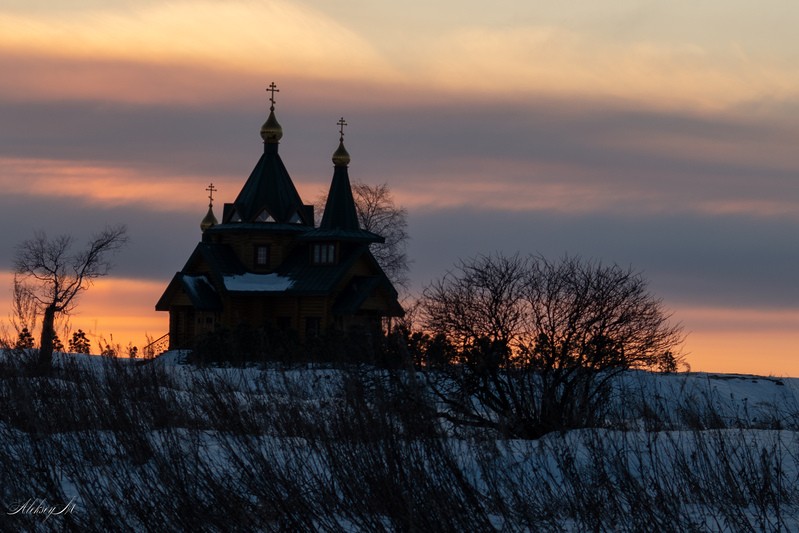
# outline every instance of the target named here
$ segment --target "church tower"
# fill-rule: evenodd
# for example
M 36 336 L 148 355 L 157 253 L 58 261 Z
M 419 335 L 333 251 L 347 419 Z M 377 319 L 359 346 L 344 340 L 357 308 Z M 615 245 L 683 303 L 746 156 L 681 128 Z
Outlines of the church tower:
M 278 153 L 279 143 L 283 136 L 283 130 L 275 116 L 275 104 L 274 93 L 279 91 L 273 82 L 267 90 L 271 92 L 270 101 L 270 113 L 260 132 L 264 145 L 264 151 L 252 172 L 235 200 L 232 204 L 225 204 L 222 223 L 255 222 L 272 222 L 313 226 L 313 206 L 304 205 Z

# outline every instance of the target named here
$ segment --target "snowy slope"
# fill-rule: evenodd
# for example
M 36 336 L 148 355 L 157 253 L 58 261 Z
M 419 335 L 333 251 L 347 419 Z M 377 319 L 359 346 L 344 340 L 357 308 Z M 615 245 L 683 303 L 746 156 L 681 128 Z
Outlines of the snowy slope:
M 799 459 L 797 379 L 701 373 L 663 375 L 631 370 L 616 379 L 606 426 L 552 433 L 533 441 L 499 439 L 483 432 L 444 431 L 406 384 L 425 381 L 424 373 L 398 375 L 368 367 L 295 366 L 291 367 L 197 368 L 184 363 L 185 353 L 170 352 L 151 362 L 58 354 L 53 378 L 28 377 L 4 356 L 0 377 L 0 459 L 1 531 L 107 530 L 286 531 L 493 531 L 735 531 L 799 530 Z M 7 514 L 33 497 L 56 507 L 73 501 L 75 509 L 46 519 L 34 513 Z

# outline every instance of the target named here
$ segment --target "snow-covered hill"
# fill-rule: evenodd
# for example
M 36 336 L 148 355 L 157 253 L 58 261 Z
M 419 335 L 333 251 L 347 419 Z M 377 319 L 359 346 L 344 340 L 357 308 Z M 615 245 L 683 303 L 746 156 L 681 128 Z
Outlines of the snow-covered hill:
M 798 379 L 699 373 L 683 374 L 623 373 L 615 382 L 605 423 L 598 427 L 551 433 L 536 441 L 504 440 L 488 432 L 445 425 L 436 413 L 437 404 L 426 392 L 427 375 L 422 372 L 393 372 L 367 367 L 198 368 L 182 363 L 184 354 L 172 351 L 151 362 L 59 354 L 53 377 L 29 377 L 9 353 L 0 362 L 0 494 L 2 531 L 110 530 L 283 531 L 757 531 L 799 530 L 799 383 Z

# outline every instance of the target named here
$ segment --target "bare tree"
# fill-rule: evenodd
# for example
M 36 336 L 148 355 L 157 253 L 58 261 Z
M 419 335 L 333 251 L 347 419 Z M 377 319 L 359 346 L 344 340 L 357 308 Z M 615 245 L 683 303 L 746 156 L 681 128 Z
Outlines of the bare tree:
M 494 255 L 463 261 L 442 279 L 426 288 L 422 300 L 423 325 L 428 332 L 447 338 L 458 357 L 436 391 L 449 407 L 447 414 L 457 422 L 496 429 L 510 436 L 532 438 L 552 430 L 594 424 L 601 413 L 609 382 L 616 373 L 629 368 L 658 368 L 667 359 L 674 363 L 677 346 L 682 342 L 681 328 L 671 324 L 660 300 L 649 294 L 644 278 L 631 270 L 567 257 L 557 264 L 537 256 L 530 257 Z
M 388 185 L 384 184 L 374 186 L 356 182 L 353 186 L 354 198 L 361 228 L 383 236 L 386 242 L 373 245 L 372 252 L 378 262 L 394 284 L 407 289 L 409 280 L 408 276 L 409 266 L 409 261 L 406 250 L 409 237 L 407 230 L 407 210 L 396 205 Z
M 127 243 L 127 229 L 122 225 L 107 228 L 92 237 L 84 250 L 76 252 L 71 251 L 75 240 L 71 236 L 61 235 L 51 240 L 41 231 L 35 233 L 34 237 L 18 245 L 15 258 L 15 288 L 35 303 L 42 316 L 42 326 L 40 340 L 39 363 L 41 371 L 48 372 L 52 365 L 53 342 L 55 335 L 55 321 L 58 316 L 69 314 L 74 308 L 78 294 L 88 288 L 95 279 L 106 275 L 111 267 L 110 256 Z

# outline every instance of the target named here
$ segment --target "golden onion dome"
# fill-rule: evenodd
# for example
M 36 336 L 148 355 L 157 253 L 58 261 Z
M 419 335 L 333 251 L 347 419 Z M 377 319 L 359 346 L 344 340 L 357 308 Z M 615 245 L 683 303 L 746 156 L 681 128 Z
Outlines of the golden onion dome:
M 343 144 L 343 139 L 340 141 L 338 149 L 333 153 L 332 160 L 335 166 L 348 166 L 351 160 L 350 156 Z
M 262 139 L 267 143 L 278 143 L 283 135 L 282 127 L 277 120 L 274 113 L 274 105 L 270 109 L 270 114 L 266 121 L 262 126 L 260 132 Z
M 209 205 L 207 214 L 205 216 L 202 220 L 200 224 L 201 229 L 203 233 L 204 232 L 211 227 L 218 224 L 217 220 L 213 213 L 212 207 L 213 206 Z
M 337 123 L 339 126 L 340 139 L 339 140 L 339 146 L 332 156 L 332 161 L 336 167 L 343 166 L 347 167 L 350 162 L 350 156 L 343 144 L 344 132 L 344 127 L 348 124 L 342 116 L 341 118 Z

